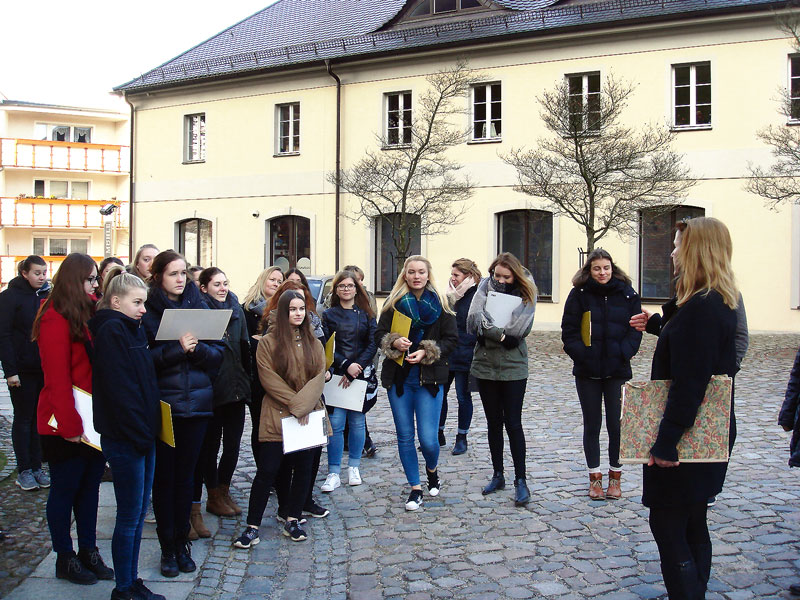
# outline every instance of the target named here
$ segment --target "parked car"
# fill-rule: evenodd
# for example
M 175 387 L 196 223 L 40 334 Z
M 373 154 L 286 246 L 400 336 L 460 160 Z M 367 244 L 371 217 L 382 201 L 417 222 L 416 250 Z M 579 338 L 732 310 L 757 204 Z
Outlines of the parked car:
M 313 275 L 311 276 L 307 276 L 307 279 L 310 291 L 316 303 L 316 309 L 318 314 L 321 315 L 324 310 L 323 304 L 326 297 L 332 290 L 332 286 L 333 276 L 327 275 Z

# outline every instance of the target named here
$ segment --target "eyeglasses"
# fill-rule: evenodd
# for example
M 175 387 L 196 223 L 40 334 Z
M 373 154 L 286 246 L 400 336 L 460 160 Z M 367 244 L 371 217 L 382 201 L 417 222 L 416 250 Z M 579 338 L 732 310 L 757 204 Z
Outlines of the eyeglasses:
M 345 291 L 353 290 L 357 287 L 353 284 L 339 284 L 338 286 L 337 284 L 337 289 Z
M 97 282 L 98 280 L 98 276 L 88 276 L 86 280 L 91 284 L 93 284 Z

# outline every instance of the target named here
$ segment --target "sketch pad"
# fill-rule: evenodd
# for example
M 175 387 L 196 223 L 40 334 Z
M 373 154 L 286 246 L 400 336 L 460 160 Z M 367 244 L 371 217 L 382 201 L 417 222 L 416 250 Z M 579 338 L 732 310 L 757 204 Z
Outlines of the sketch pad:
M 189 332 L 199 340 L 219 340 L 223 337 L 232 313 L 230 309 L 213 310 L 201 309 L 166 309 L 163 313 L 159 328 L 155 339 L 159 341 L 172 340 L 178 340 Z
M 339 386 L 339 382 L 343 376 L 334 375 L 325 385 L 324 390 L 325 402 L 327 406 L 337 407 L 358 412 L 362 411 L 367 388 L 367 380 L 354 379 L 346 389 Z

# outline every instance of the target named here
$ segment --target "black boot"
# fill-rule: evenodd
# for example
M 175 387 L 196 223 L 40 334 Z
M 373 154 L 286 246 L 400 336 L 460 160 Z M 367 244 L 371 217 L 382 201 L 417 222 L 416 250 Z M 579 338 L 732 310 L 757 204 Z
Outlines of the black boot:
M 505 488 L 505 483 L 504 476 L 502 471 L 495 471 L 491 480 L 484 488 L 482 492 L 483 495 L 487 495 L 493 493 L 498 490 L 501 490 Z
M 185 573 L 196 572 L 196 565 L 191 556 L 191 542 L 188 540 L 186 535 L 177 538 L 175 543 L 176 553 L 176 559 L 179 571 Z
M 468 447 L 466 434 L 461 434 L 457 434 L 455 443 L 452 452 L 453 455 L 460 455 L 466 452 Z
M 530 500 L 530 493 L 526 483 L 526 479 L 524 477 L 520 477 L 515 479 L 515 506 L 523 506 L 527 504 Z
M 160 569 L 162 576 L 171 578 L 179 575 L 179 570 L 176 558 L 176 551 L 174 539 L 170 536 L 166 536 L 159 531 L 158 534 L 161 550 L 161 554 Z
M 56 577 L 60 579 L 66 579 L 73 583 L 85 585 L 89 585 L 97 583 L 97 578 L 93 572 L 86 568 L 78 557 L 74 552 L 66 552 L 64 553 L 58 553 L 56 561 Z
M 85 567 L 95 574 L 98 580 L 114 580 L 114 571 L 104 564 L 104 563 L 96 547 L 92 550 L 80 549 L 77 556 Z
M 438 438 L 439 446 L 442 447 L 446 445 L 446 438 L 443 430 L 439 428 L 438 434 Z

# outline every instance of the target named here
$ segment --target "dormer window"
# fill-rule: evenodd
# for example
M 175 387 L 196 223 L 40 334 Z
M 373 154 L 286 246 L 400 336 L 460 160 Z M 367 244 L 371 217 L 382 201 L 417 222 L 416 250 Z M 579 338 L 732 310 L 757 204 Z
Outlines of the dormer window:
M 422 17 L 434 14 L 439 14 L 455 12 L 463 10 L 478 8 L 482 8 L 485 6 L 478 0 L 422 0 L 410 13 L 409 17 Z

